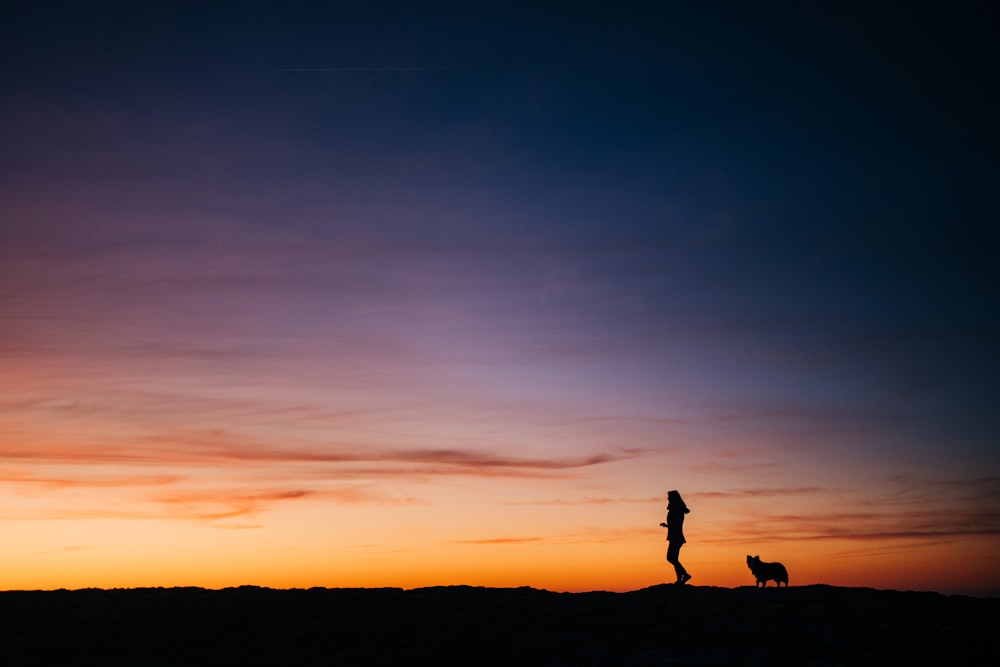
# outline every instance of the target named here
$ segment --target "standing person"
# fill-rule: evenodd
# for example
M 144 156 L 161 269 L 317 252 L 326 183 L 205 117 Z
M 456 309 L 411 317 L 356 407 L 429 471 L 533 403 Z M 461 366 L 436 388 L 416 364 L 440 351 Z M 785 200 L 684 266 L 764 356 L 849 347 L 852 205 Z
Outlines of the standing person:
M 683 532 L 684 515 L 690 512 L 677 490 L 668 491 L 667 522 L 659 525 L 668 529 L 667 540 L 669 544 L 666 559 L 674 566 L 677 578 L 676 584 L 683 584 L 690 580 L 691 576 L 679 561 L 679 552 L 682 545 L 686 542 Z

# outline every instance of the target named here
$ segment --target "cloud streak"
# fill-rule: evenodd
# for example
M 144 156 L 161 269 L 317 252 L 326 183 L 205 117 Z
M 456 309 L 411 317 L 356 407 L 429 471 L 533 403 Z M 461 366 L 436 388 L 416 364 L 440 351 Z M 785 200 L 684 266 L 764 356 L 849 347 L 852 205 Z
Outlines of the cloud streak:
M 382 505 L 420 505 L 424 502 L 414 497 L 393 497 L 373 485 L 352 484 L 334 488 L 296 489 L 255 489 L 253 480 L 231 480 L 228 486 L 211 488 L 189 484 L 169 494 L 156 491 L 127 498 L 123 509 L 108 506 L 108 497 L 76 497 L 72 507 L 48 507 L 16 511 L 10 510 L 0 514 L 1 519 L 26 521 L 51 520 L 55 521 L 92 519 L 105 520 L 178 520 L 208 522 L 214 527 L 237 528 L 263 527 L 259 525 L 218 523 L 227 520 L 252 517 L 268 511 L 280 504 L 307 501 L 345 506 Z M 78 489 L 87 485 L 60 485 L 60 488 Z
M 587 527 L 574 532 L 564 532 L 551 534 L 543 536 L 506 536 L 457 540 L 451 541 L 456 544 L 479 545 L 528 545 L 537 543 L 549 545 L 634 543 L 638 539 L 646 539 L 658 532 L 653 529 L 635 527 L 615 528 L 609 528 Z
M 70 477 L 40 476 L 33 472 L 16 469 L 0 469 L 0 484 L 9 484 L 39 486 L 55 489 L 89 488 L 96 489 L 104 488 L 143 487 L 155 487 L 175 484 L 185 479 L 177 475 L 138 475 L 118 477 L 109 477 L 95 476 L 89 471 L 81 471 L 80 477 Z
M 452 542 L 456 544 L 477 545 L 516 545 L 543 542 L 547 539 L 543 537 L 531 536 L 529 537 L 505 537 L 476 539 L 458 540 Z
M 653 496 L 640 498 L 634 497 L 586 497 L 566 499 L 560 498 L 519 501 L 512 501 L 504 504 L 515 505 L 540 506 L 565 506 L 569 507 L 589 505 L 606 505 L 629 504 L 654 505 L 664 502 L 664 497 Z
M 837 491 L 836 489 L 821 487 L 793 487 L 789 488 L 760 488 L 742 489 L 727 491 L 698 491 L 688 495 L 692 497 L 718 499 L 761 498 L 807 495 L 825 494 Z
M 0 457 L 10 460 L 23 460 L 37 463 L 108 464 L 154 464 L 165 466 L 223 465 L 229 463 L 268 464 L 272 463 L 361 464 L 378 463 L 383 467 L 368 467 L 372 472 L 381 470 L 384 475 L 398 472 L 391 466 L 402 465 L 433 474 L 476 475 L 507 475 L 556 474 L 633 458 L 639 454 L 630 449 L 565 458 L 515 457 L 494 452 L 451 449 L 428 449 L 396 450 L 365 446 L 349 447 L 338 446 L 309 448 L 264 446 L 251 443 L 240 444 L 225 436 L 217 437 L 210 434 L 206 437 L 183 441 L 164 437 L 146 442 L 147 447 L 86 445 L 73 447 L 25 447 L 8 444 L 0 446 Z M 145 479 L 166 483 L 162 477 Z
M 962 502 L 953 501 L 942 506 L 930 507 L 909 505 L 907 509 L 897 506 L 887 506 L 875 511 L 859 511 L 792 513 L 737 512 L 739 518 L 720 521 L 709 529 L 702 539 L 707 543 L 720 544 L 732 544 L 762 542 L 785 542 L 794 543 L 831 541 L 886 542 L 917 540 L 926 542 L 953 541 L 973 537 L 1000 538 L 1000 505 L 986 506 L 963 506 Z M 725 495 L 725 499 L 737 499 L 742 496 Z M 767 493 L 766 498 L 775 497 Z M 855 503 L 859 508 L 865 505 Z

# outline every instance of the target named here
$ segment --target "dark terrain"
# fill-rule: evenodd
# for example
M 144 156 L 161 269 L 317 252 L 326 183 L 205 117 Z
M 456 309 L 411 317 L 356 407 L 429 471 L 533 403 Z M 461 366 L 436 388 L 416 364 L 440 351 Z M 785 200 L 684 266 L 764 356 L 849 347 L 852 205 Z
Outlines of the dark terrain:
M 628 593 L 556 593 L 530 588 L 513 589 L 453 587 L 415 589 L 333 589 L 279 590 L 251 587 L 217 590 L 195 588 L 0 592 L 0 659 L 6 664 L 239 665 L 491 664 L 594 665 L 774 665 L 995 664 L 995 636 L 1000 627 L 1000 599 L 823 586 L 755 589 L 661 585 Z

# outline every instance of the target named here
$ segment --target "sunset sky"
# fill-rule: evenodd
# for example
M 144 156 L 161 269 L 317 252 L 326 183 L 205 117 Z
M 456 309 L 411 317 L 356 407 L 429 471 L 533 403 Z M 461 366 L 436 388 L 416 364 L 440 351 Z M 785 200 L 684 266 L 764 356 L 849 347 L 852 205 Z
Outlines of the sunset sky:
M 879 3 L 774 4 L 582 2 L 568 10 L 544 3 L 405 3 L 76 3 L 76 9 L 14 1 L 0 14 L 0 589 L 163 586 L 533 586 L 557 590 L 631 590 L 675 579 L 664 557 L 666 491 L 677 488 L 690 506 L 681 558 L 697 585 L 752 586 L 746 554 L 786 563 L 793 586 L 816 583 L 1000 595 L 1000 321 L 997 21 L 992 11 L 964 2 L 923 9 Z

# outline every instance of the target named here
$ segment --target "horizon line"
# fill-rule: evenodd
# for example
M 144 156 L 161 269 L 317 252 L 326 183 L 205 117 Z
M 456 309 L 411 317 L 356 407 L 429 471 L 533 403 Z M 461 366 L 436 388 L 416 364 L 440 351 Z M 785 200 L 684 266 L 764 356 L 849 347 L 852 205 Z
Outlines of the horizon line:
M 729 587 L 716 585 L 700 585 L 686 584 L 682 586 L 670 582 L 666 582 L 629 590 L 619 591 L 605 589 L 583 590 L 556 590 L 528 585 L 514 586 L 491 586 L 471 584 L 443 584 L 420 586 L 409 588 L 397 586 L 348 586 L 338 587 L 320 586 L 283 588 L 250 584 L 245 584 L 216 588 L 194 585 L 115 587 L 106 588 L 97 586 L 77 588 L 27 589 L 0 589 L 0 593 L 42 593 L 102 591 L 106 592 L 187 591 L 221 592 L 251 589 L 278 592 L 311 591 L 373 591 L 397 591 L 402 593 L 443 589 L 467 589 L 501 591 L 531 591 L 561 595 L 577 595 L 600 594 L 624 595 L 657 589 L 689 589 L 734 591 L 753 588 L 766 588 L 778 591 L 780 587 L 761 587 L 749 584 Z M 1000 600 L 1000 591 L 984 590 L 976 592 L 945 592 L 927 589 L 912 589 L 878 588 L 871 586 L 847 586 L 817 582 L 783 587 L 802 589 L 829 589 L 894 593 L 934 594 L 949 597 L 957 596 Z

